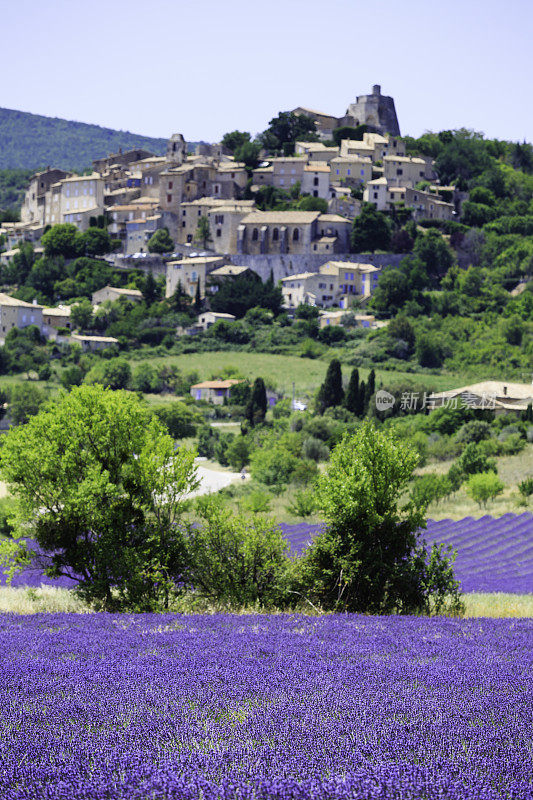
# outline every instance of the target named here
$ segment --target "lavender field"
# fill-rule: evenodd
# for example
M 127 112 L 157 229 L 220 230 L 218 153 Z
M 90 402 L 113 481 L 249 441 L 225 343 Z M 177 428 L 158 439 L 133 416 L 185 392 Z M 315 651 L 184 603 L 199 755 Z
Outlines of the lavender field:
M 138 800 L 239 798 L 401 800 L 524 800 L 533 797 L 533 763 L 531 755 L 533 676 L 533 622 L 524 620 L 466 620 L 339 615 L 317 618 L 293 616 L 60 615 L 0 616 L 0 796 L 5 800 Z

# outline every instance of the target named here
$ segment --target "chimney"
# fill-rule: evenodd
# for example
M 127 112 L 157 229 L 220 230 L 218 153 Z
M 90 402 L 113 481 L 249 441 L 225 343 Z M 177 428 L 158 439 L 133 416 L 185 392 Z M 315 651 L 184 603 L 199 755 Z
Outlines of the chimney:
M 374 85 L 373 88 L 373 92 L 372 90 L 373 95 L 378 95 L 378 97 L 381 93 L 381 86 L 379 85 Z
M 503 393 L 505 397 L 507 394 L 507 386 L 504 385 L 503 388 Z

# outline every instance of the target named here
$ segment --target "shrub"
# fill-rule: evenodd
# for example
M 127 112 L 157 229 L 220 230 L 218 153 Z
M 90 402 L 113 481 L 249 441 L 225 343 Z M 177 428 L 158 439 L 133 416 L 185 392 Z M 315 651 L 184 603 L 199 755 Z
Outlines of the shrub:
M 255 450 L 252 454 L 250 460 L 250 466 L 252 477 L 257 481 L 268 486 L 277 487 L 281 488 L 289 482 L 299 462 L 298 458 L 288 451 L 285 446 L 278 444 L 265 443 L 262 447 Z
M 189 566 L 186 575 L 187 581 L 197 592 L 205 597 L 238 605 L 257 603 L 268 606 L 278 603 L 283 599 L 287 559 L 286 552 L 288 546 L 280 530 L 272 520 L 259 516 L 249 517 L 235 514 L 222 506 L 213 496 L 199 499 L 199 525 L 190 527 L 187 536 L 187 550 Z
M 304 458 L 313 460 L 314 462 L 325 461 L 329 458 L 329 448 L 319 439 L 313 437 L 309 437 L 304 440 L 302 447 L 302 454 Z
M 272 496 L 260 490 L 251 491 L 248 496 L 244 498 L 241 504 L 243 510 L 247 511 L 253 514 L 270 512 L 271 508 L 271 504 Z
M 464 475 L 469 475 L 491 471 L 495 473 L 497 472 L 496 462 L 492 459 L 487 458 L 480 448 L 479 444 L 473 443 L 469 443 L 458 460 L 458 465 Z
M 521 495 L 526 499 L 533 495 L 533 477 L 529 477 L 525 479 L 525 480 L 518 484 L 518 488 Z
M 481 472 L 471 475 L 467 482 L 465 489 L 468 495 L 481 506 L 486 507 L 488 500 L 491 500 L 502 493 L 505 487 L 503 483 L 493 471 Z
M 305 490 L 297 490 L 294 495 L 292 501 L 288 503 L 286 507 L 289 512 L 295 516 L 305 518 L 313 514 L 316 509 L 316 501 L 313 491 Z

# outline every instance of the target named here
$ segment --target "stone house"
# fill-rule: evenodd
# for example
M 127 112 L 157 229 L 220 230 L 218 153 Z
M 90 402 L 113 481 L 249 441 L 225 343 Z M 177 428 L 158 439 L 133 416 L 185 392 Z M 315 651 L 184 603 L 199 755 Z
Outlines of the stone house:
M 313 163 L 309 163 L 304 166 L 303 173 L 301 180 L 301 194 L 326 199 L 330 197 L 330 168 L 327 162 L 321 162 L 317 161 Z
M 240 219 L 254 209 L 254 200 L 225 200 L 218 198 L 205 197 L 186 203 L 180 204 L 175 225 L 175 241 L 180 244 L 186 244 L 194 242 L 199 220 L 203 215 L 209 219 L 211 240 L 207 245 L 219 253 L 236 253 L 237 230 Z
M 34 223 L 47 224 L 46 217 L 50 215 L 50 192 L 51 186 L 68 177 L 70 173 L 60 169 L 52 169 L 49 167 L 43 171 L 35 173 L 32 177 L 21 207 L 20 218 L 22 223 Z
M 332 158 L 339 156 L 340 154 L 339 148 L 335 146 L 327 146 L 322 142 L 296 142 L 295 147 L 295 151 L 296 155 L 303 155 L 307 157 L 308 165 L 317 161 L 322 163 L 325 162 L 329 164 Z
M 43 307 L 39 305 L 25 302 L 12 297 L 4 293 L 0 293 L 0 342 L 3 343 L 7 335 L 12 328 L 22 329 L 31 325 L 37 326 L 42 335 L 46 335 L 43 324 Z
M 330 165 L 330 170 L 331 174 L 330 179 L 332 184 L 339 184 L 354 187 L 358 187 L 367 183 L 372 179 L 372 161 L 368 158 L 364 158 L 353 155 L 351 156 L 340 156 L 331 160 Z
M 123 297 L 132 302 L 140 302 L 143 298 L 142 292 L 140 290 L 124 288 L 114 287 L 108 285 L 97 291 L 92 294 L 92 305 L 97 306 L 107 301 L 113 302 Z
M 455 208 L 453 203 L 447 203 L 437 194 L 408 187 L 393 186 L 389 185 L 386 178 L 383 177 L 369 182 L 363 193 L 364 201 L 374 204 L 379 211 L 393 211 L 395 204 L 401 203 L 412 210 L 412 215 L 415 220 L 427 219 L 448 220 L 455 219 Z
M 144 218 L 132 219 L 125 222 L 126 233 L 125 240 L 125 254 L 130 255 L 137 253 L 148 252 L 148 241 L 158 228 L 161 227 L 161 214 L 155 214 Z
M 43 327 L 44 335 L 48 337 L 55 334 L 58 329 L 63 328 L 71 329 L 71 307 L 67 306 L 61 305 L 57 307 L 43 308 L 42 311 Z
M 352 300 L 366 301 L 375 289 L 380 270 L 373 265 L 348 262 L 340 262 L 330 261 L 319 268 L 318 273 L 306 272 L 288 276 L 281 280 L 282 288 L 283 305 L 287 308 L 297 308 L 301 303 L 326 308 L 336 305 L 346 309 Z
M 205 297 L 205 293 L 207 277 L 215 268 L 221 266 L 224 261 L 223 257 L 217 256 L 208 256 L 204 257 L 196 257 L 186 258 L 179 260 L 166 262 L 166 288 L 165 295 L 167 298 L 172 296 L 176 290 L 180 281 L 184 292 L 192 298 L 196 296 L 198 281 L 200 281 L 200 294 L 202 298 Z
M 114 345 L 118 345 L 118 339 L 107 336 L 94 336 L 78 334 L 71 334 L 69 341 L 72 343 L 79 344 L 84 352 L 94 352 L 100 350 L 105 349 Z
M 123 205 L 118 204 L 110 207 L 108 211 L 109 217 L 108 230 L 111 235 L 124 241 L 127 239 L 127 230 L 126 223 L 134 221 L 146 220 L 151 217 L 153 217 L 158 206 L 158 199 L 147 197 L 140 197 L 130 203 Z
M 196 326 L 203 331 L 207 330 L 219 320 L 224 320 L 230 322 L 234 322 L 236 318 L 234 315 L 227 313 L 207 311 L 198 316 Z
M 203 400 L 218 405 L 222 405 L 225 399 L 229 398 L 231 388 L 242 381 L 235 379 L 229 379 L 227 380 L 221 380 L 205 381 L 192 385 L 190 391 L 191 396 L 196 400 Z
M 432 160 L 415 157 L 388 155 L 383 158 L 383 175 L 387 182 L 391 186 L 401 186 L 413 188 L 421 181 L 426 180 L 432 181 L 435 177 Z
M 533 385 L 494 380 L 490 380 L 454 389 L 435 393 L 430 395 L 428 399 L 429 408 L 437 408 L 441 406 L 446 406 L 450 408 L 456 408 L 463 407 L 492 409 L 497 414 L 508 412 L 521 412 L 526 410 L 529 404 L 533 404 Z

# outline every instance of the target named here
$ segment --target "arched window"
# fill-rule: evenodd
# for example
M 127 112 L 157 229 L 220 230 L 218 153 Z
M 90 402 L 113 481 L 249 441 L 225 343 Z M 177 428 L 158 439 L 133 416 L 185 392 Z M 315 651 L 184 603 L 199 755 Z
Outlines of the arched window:
M 274 228 L 273 231 L 273 241 L 278 241 L 279 239 L 279 230 L 278 228 Z
M 296 228 L 293 230 L 293 234 L 292 237 L 293 241 L 299 241 L 299 230 L 300 229 Z
M 257 241 L 258 239 L 258 229 L 256 228 L 254 228 L 252 234 L 252 239 L 253 241 Z

